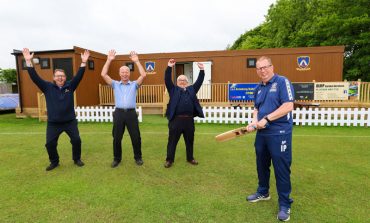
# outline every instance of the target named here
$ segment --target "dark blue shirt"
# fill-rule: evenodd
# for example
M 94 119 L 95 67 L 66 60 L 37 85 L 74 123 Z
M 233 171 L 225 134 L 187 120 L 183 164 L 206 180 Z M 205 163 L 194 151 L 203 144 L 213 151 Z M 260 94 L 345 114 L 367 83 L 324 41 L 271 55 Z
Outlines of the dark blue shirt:
M 283 104 L 287 102 L 294 102 L 294 90 L 292 85 L 288 79 L 280 75 L 274 74 L 270 81 L 265 84 L 261 82 L 256 88 L 254 92 L 255 103 L 254 105 L 258 112 L 258 121 L 262 119 L 265 116 L 273 112 L 279 108 Z M 293 118 L 291 112 L 286 115 L 278 119 L 274 120 L 264 129 L 258 130 L 257 134 L 266 135 L 274 135 L 287 134 L 292 132 Z
M 52 122 L 59 123 L 67 122 L 76 119 L 74 105 L 74 93 L 83 76 L 86 67 L 80 67 L 77 73 L 71 81 L 66 81 L 64 85 L 61 88 L 55 84 L 44 80 L 40 78 L 33 67 L 27 67 L 28 72 L 32 80 L 39 88 L 43 92 L 45 96 L 47 108 L 48 122 Z
M 186 90 L 186 89 L 182 89 L 179 91 L 180 93 L 179 101 L 176 108 L 175 115 L 186 115 L 193 116 L 194 108 L 194 107 L 189 91 Z

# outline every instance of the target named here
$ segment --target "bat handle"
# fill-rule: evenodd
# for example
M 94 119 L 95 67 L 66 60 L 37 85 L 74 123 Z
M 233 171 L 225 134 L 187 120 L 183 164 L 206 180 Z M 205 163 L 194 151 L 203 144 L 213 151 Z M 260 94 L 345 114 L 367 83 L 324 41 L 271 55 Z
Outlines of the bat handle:
M 251 127 L 253 128 L 253 131 L 258 129 L 257 128 L 255 125 L 251 125 L 253 126 L 246 127 L 246 128 L 242 130 L 243 133 L 248 132 L 248 128 Z

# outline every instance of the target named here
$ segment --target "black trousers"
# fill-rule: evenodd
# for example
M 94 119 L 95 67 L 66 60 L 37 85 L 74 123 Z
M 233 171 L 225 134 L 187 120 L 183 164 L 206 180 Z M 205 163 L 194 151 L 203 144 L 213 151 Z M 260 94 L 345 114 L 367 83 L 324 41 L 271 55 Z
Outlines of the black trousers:
M 135 109 L 130 109 L 126 110 L 117 108 L 116 109 L 113 114 L 113 128 L 112 132 L 113 140 L 113 150 L 114 160 L 118 161 L 122 161 L 122 140 L 125 130 L 126 125 L 130 136 L 133 149 L 134 157 L 135 160 L 142 158 L 141 147 L 141 139 L 139 127 L 137 114 Z
M 174 162 L 175 157 L 176 147 L 182 133 L 185 142 L 186 148 L 186 156 L 188 161 L 190 161 L 194 159 L 193 155 L 194 133 L 195 130 L 194 121 L 193 117 L 180 117 L 176 116 L 173 120 L 169 121 L 168 126 L 169 130 L 169 134 L 167 148 L 167 156 L 166 161 L 169 161 Z
M 47 123 L 46 138 L 46 142 L 45 146 L 47 150 L 49 157 L 50 162 L 54 164 L 58 164 L 59 162 L 59 157 L 57 149 L 58 140 L 60 135 L 64 132 L 69 136 L 71 144 L 72 144 L 72 159 L 75 160 L 79 160 L 81 156 L 81 141 L 78 128 L 77 121 L 76 119 L 65 123 L 53 123 L 49 122 Z

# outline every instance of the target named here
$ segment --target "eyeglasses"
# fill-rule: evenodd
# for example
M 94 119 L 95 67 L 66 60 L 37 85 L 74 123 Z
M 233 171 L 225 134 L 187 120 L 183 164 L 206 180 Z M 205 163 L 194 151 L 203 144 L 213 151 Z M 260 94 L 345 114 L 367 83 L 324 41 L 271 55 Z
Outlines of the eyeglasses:
M 266 70 L 268 68 L 272 66 L 271 64 L 269 65 L 257 68 L 255 69 L 258 71 Z
M 180 81 L 179 82 L 181 81 L 186 82 L 188 81 L 185 79 L 179 79 L 176 81 Z
M 63 75 L 55 75 L 56 78 L 65 78 L 67 76 Z

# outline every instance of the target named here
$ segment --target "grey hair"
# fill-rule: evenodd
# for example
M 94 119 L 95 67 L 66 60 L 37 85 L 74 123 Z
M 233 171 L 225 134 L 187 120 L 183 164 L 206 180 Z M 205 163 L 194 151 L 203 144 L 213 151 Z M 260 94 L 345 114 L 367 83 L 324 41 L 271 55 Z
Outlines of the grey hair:
M 262 56 L 258 58 L 257 61 L 258 62 L 263 60 L 267 60 L 271 65 L 272 63 L 272 61 L 270 57 L 264 56 Z
M 187 76 L 186 76 L 182 74 L 177 77 L 177 81 L 179 81 L 180 76 L 184 76 L 186 80 L 186 82 L 189 82 Z
M 63 75 L 66 75 L 65 71 L 62 69 L 55 69 L 53 75 L 55 76 L 56 71 L 57 72 L 61 72 L 65 74 Z

